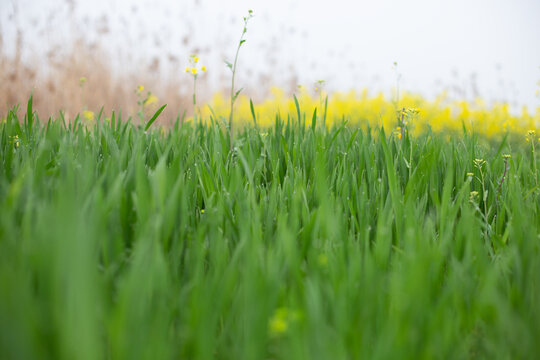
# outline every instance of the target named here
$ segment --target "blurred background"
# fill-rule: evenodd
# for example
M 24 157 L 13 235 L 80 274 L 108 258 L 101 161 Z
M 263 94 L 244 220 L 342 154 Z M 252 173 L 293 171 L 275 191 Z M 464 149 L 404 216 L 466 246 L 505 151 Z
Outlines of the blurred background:
M 94 0 L 0 0 L 0 111 L 2 115 L 15 104 L 26 102 L 30 93 L 34 92 L 34 103 L 43 119 L 61 109 L 72 115 L 86 108 L 94 111 L 118 109 L 134 114 L 137 107 L 136 86 L 142 85 L 158 97 L 160 103 L 168 103 L 166 117 L 171 118 L 185 109 L 190 110 L 192 78 L 183 72 L 190 54 L 197 53 L 208 71 L 198 79 L 198 95 L 202 101 L 209 101 L 214 93 L 229 90 L 230 74 L 223 61 L 232 61 L 248 9 L 254 10 L 254 17 L 248 25 L 247 40 L 240 53 L 237 85 L 256 101 L 269 95 L 272 87 L 277 86 L 290 95 L 301 85 L 312 87 L 317 80 L 324 80 L 327 92 L 367 89 L 372 93 L 381 91 L 391 97 L 398 85 L 400 91 L 417 92 L 430 99 L 443 92 L 451 99 L 472 99 L 480 97 L 488 103 L 507 101 L 515 112 L 526 106 L 532 111 L 540 106 L 540 0 L 463 0 L 445 1 L 435 0 L 329 1 L 317 0 L 230 1 L 208 0 Z M 80 77 L 88 80 L 81 86 Z

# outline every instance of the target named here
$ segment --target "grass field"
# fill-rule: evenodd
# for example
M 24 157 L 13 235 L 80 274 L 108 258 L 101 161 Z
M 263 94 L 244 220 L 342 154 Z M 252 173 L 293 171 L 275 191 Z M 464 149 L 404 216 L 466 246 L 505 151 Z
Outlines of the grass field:
M 451 136 L 428 127 L 417 132 L 365 123 L 353 114 L 350 123 L 341 122 L 338 113 L 328 127 L 321 126 L 322 117 L 302 111 L 302 100 L 290 116 L 275 114 L 265 130 L 249 125 L 237 129 L 232 152 L 224 123 L 205 114 L 206 123 L 183 122 L 166 129 L 136 125 L 116 115 L 92 116 L 92 123 L 64 121 L 61 117 L 48 122 L 38 121 L 30 102 L 27 111 L 9 111 L 0 125 L 0 359 L 361 359 L 531 359 L 540 351 L 540 209 L 535 132 L 491 138 L 460 125 Z

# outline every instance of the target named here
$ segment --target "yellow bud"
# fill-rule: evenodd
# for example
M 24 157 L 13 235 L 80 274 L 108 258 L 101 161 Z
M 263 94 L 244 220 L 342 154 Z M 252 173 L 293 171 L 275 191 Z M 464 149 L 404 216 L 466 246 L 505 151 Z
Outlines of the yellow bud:
M 201 68 L 201 69 L 204 73 L 206 70 L 206 66 L 203 65 Z
M 185 70 L 186 73 L 189 73 L 190 71 L 190 67 L 186 67 Z

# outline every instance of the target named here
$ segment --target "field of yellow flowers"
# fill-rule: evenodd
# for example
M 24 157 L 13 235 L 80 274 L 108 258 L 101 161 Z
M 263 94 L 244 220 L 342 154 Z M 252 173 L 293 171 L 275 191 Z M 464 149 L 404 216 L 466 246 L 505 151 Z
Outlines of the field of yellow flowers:
M 476 134 L 484 138 L 499 142 L 506 134 L 517 141 L 526 141 L 528 131 L 540 129 L 540 106 L 532 112 L 524 106 L 519 114 L 511 111 L 508 103 L 496 103 L 490 106 L 480 99 L 473 102 L 464 100 L 458 101 L 450 100 L 443 93 L 431 101 L 422 96 L 405 93 L 398 100 L 390 98 L 382 93 L 370 94 L 367 89 L 342 93 L 337 92 L 330 95 L 310 92 L 304 87 L 299 87 L 297 99 L 302 111 L 307 115 L 306 124 L 311 126 L 312 114 L 317 109 L 317 119 L 321 119 L 325 114 L 327 126 L 338 126 L 345 121 L 350 126 L 364 129 L 382 127 L 391 132 L 405 125 L 413 136 L 418 136 L 429 131 L 446 136 L 461 135 L 465 132 Z M 297 113 L 294 97 L 286 95 L 284 91 L 273 87 L 271 97 L 253 105 L 258 125 L 269 128 L 274 124 L 276 113 L 281 112 L 282 116 L 293 115 Z M 229 102 L 219 93 L 212 98 L 209 107 L 202 106 L 203 118 L 209 119 L 213 115 L 226 118 L 229 110 Z M 244 124 L 251 124 L 253 118 L 249 97 L 239 96 L 236 107 L 238 121 Z

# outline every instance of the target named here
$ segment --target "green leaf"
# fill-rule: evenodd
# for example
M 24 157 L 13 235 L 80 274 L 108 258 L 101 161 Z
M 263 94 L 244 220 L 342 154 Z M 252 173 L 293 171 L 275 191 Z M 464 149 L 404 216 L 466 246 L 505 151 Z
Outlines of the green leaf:
M 250 108 L 252 116 L 254 123 L 255 128 L 258 128 L 257 123 L 257 121 L 255 113 L 253 103 L 251 98 L 250 101 Z
M 326 127 L 327 110 L 328 104 L 328 94 L 325 99 L 324 111 L 323 118 L 323 126 Z
M 239 95 L 240 93 L 243 89 L 244 88 L 242 88 L 238 90 L 233 97 L 233 101 L 235 101 Z
M 146 126 L 145 125 L 145 130 L 146 132 L 149 128 L 161 113 L 167 105 L 166 103 L 165 105 L 164 105 L 158 109 L 152 117 L 148 122 Z
M 27 134 L 30 135 L 33 124 L 33 95 L 32 93 L 27 104 Z
M 315 108 L 313 113 L 312 120 L 312 130 L 315 130 L 317 117 L 317 108 Z
M 402 230 L 403 209 L 402 204 L 402 196 L 397 177 L 396 171 L 391 153 L 387 145 L 385 131 L 384 133 L 384 128 L 381 128 L 380 136 L 380 140 L 383 151 L 385 161 L 386 165 L 386 171 L 388 180 L 388 184 L 390 195 L 392 201 L 392 205 L 394 212 L 397 232 Z
M 232 70 L 233 66 L 230 62 L 226 61 L 224 61 L 227 67 Z
M 104 106 L 102 106 L 98 114 L 96 123 L 100 121 L 103 114 L 104 108 Z
M 293 96 L 297 113 L 298 119 L 299 124 L 301 120 L 301 115 L 300 106 L 297 98 L 296 95 L 293 94 Z

